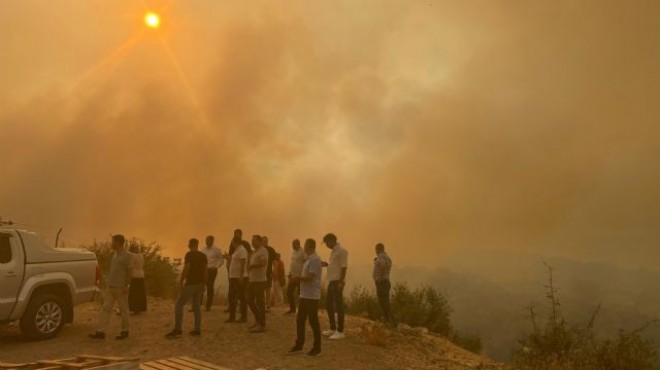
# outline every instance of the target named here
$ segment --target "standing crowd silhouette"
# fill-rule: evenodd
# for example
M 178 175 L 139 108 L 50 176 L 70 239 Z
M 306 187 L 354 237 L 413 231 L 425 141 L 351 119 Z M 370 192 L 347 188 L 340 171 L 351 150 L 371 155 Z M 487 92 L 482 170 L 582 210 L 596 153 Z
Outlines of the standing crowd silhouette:
M 306 354 L 310 356 L 321 355 L 322 334 L 332 340 L 345 339 L 345 318 L 343 292 L 345 287 L 348 267 L 348 252 L 338 241 L 336 235 L 328 232 L 321 241 L 331 250 L 328 261 L 323 261 L 317 253 L 317 244 L 314 238 L 305 239 L 303 246 L 298 238 L 293 241 L 288 275 L 278 252 L 270 244 L 267 236 L 253 235 L 250 242 L 244 240 L 242 230 L 236 229 L 225 254 L 215 244 L 215 239 L 213 235 L 206 236 L 204 248 L 200 248 L 198 239 L 190 239 L 179 281 L 181 290 L 174 309 L 174 328 L 164 336 L 170 340 L 182 336 L 184 308 L 191 302 L 194 315 L 194 327 L 188 334 L 199 337 L 202 333 L 202 302 L 206 294 L 205 311 L 211 311 L 215 296 L 215 285 L 219 269 L 226 265 L 228 280 L 228 303 L 226 324 L 242 324 L 248 322 L 248 307 L 254 320 L 248 331 L 255 334 L 266 332 L 269 307 L 283 304 L 285 290 L 289 308 L 286 314 L 296 315 L 296 339 L 288 354 L 298 354 L 303 352 L 307 323 L 311 327 L 314 338 L 312 348 Z M 122 340 L 129 337 L 129 315 L 146 311 L 147 302 L 145 285 L 144 259 L 137 249 L 125 250 L 126 240 L 122 234 L 112 235 L 111 244 L 114 251 L 107 274 L 107 282 L 97 331 L 88 336 L 93 339 L 105 339 L 114 304 L 118 304 L 121 321 L 121 330 L 115 339 Z M 381 242 L 375 246 L 373 277 L 379 302 L 387 325 L 397 326 L 390 305 L 390 273 L 392 262 Z M 321 292 L 323 268 L 326 268 L 327 287 L 326 301 L 329 329 L 321 332 L 318 314 Z

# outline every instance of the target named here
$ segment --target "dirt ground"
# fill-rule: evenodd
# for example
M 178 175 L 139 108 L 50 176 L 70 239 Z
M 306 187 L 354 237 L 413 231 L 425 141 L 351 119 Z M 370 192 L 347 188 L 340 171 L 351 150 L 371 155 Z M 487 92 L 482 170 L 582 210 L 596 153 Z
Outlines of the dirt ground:
M 14 327 L 0 329 L 0 362 L 19 362 L 63 358 L 82 354 L 138 357 L 141 361 L 187 355 L 236 370 L 273 369 L 440 369 L 502 368 L 487 359 L 467 352 L 455 347 L 443 339 L 425 335 L 406 335 L 396 332 L 376 330 L 368 331 L 375 324 L 359 318 L 347 317 L 346 329 L 347 339 L 338 341 L 324 339 L 321 357 L 287 356 L 286 352 L 292 347 L 295 339 L 295 316 L 284 315 L 285 307 L 274 308 L 267 318 L 267 333 L 253 334 L 247 332 L 247 324 L 225 324 L 226 314 L 221 306 L 217 306 L 209 313 L 203 312 L 202 337 L 191 337 L 185 334 L 180 339 L 168 340 L 163 337 L 173 326 L 173 303 L 161 300 L 151 300 L 148 313 L 138 316 L 132 316 L 130 339 L 116 342 L 114 335 L 119 329 L 119 317 L 112 321 L 109 338 L 104 341 L 96 341 L 86 338 L 87 334 L 94 331 L 99 305 L 90 303 L 76 307 L 76 317 L 74 323 L 65 327 L 58 337 L 49 341 L 29 342 L 22 339 Z M 184 333 L 192 328 L 193 314 L 185 312 Z M 323 329 L 327 328 L 327 317 L 323 311 L 319 313 Z M 308 328 L 306 349 L 311 348 L 311 333 Z M 374 333 L 381 338 L 375 341 L 364 333 Z

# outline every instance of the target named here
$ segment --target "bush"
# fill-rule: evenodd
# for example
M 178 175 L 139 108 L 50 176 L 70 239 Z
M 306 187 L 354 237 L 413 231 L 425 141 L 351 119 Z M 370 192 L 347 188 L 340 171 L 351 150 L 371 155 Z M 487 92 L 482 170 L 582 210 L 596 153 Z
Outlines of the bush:
M 161 246 L 155 243 L 146 244 L 144 241 L 134 238 L 127 240 L 127 248 L 137 246 L 140 252 L 144 257 L 145 282 L 148 295 L 156 297 L 169 298 L 175 298 L 178 291 L 177 271 L 171 260 L 163 255 Z M 96 253 L 101 273 L 101 282 L 103 287 L 110 266 L 110 262 L 113 252 L 109 241 L 101 242 L 96 241 L 91 245 L 83 247 L 95 253 Z
M 450 336 L 449 335 L 449 340 L 456 345 L 473 353 L 477 353 L 478 354 L 482 352 L 483 346 L 482 340 L 480 336 L 474 335 L 467 335 L 461 334 L 453 330 Z
M 350 294 L 347 304 L 347 312 L 354 315 L 368 318 L 372 320 L 381 320 L 383 317 L 377 297 L 369 290 L 363 286 L 359 285 L 354 287 Z
M 561 311 L 561 305 L 557 295 L 558 289 L 554 286 L 553 269 L 546 265 L 548 269 L 549 282 L 546 286 L 546 294 L 549 304 L 549 313 L 547 321 L 543 326 L 538 324 L 536 311 L 534 306 L 529 307 L 532 332 L 519 341 L 521 346 L 519 350 L 514 354 L 514 360 L 525 369 L 553 370 L 558 369 L 574 370 L 581 369 L 627 370 L 640 370 L 653 369 L 657 356 L 652 344 L 639 335 L 650 323 L 639 329 L 630 332 L 621 330 L 617 338 L 610 340 L 599 340 L 595 335 L 594 326 L 600 307 L 597 307 L 589 321 L 581 325 L 568 325 Z
M 430 331 L 448 337 L 451 333 L 450 319 L 451 309 L 447 300 L 439 291 L 434 288 L 429 286 L 425 286 L 412 290 L 405 284 L 397 284 L 393 290 L 394 292 L 391 300 L 392 304 L 392 309 L 396 314 L 398 320 L 414 327 L 420 326 L 425 327 Z
M 431 332 L 444 336 L 459 346 L 475 353 L 479 353 L 483 347 L 480 337 L 463 336 L 456 332 L 450 325 L 451 308 L 446 298 L 436 289 L 430 286 L 423 286 L 412 290 L 405 284 L 396 284 L 391 297 L 391 306 L 397 321 L 415 327 L 425 327 Z M 357 286 L 352 291 L 347 303 L 347 312 L 354 315 L 364 316 L 372 320 L 382 320 L 383 316 L 378 299 L 372 291 L 362 286 Z

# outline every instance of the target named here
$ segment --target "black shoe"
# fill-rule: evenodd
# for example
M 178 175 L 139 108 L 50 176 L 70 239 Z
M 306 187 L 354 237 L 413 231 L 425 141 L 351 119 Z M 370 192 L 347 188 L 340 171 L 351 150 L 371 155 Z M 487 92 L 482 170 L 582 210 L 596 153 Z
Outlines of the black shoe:
M 238 322 L 234 319 L 232 318 L 228 318 L 230 319 L 225 320 L 225 323 L 236 323 Z
M 201 331 L 199 330 L 194 330 L 190 332 L 189 331 L 189 335 L 194 336 L 199 336 L 201 335 Z
M 264 333 L 265 331 L 265 327 L 259 324 L 254 327 L 248 330 L 251 333 Z
M 166 338 L 174 338 L 178 337 L 183 333 L 181 332 L 183 331 L 174 329 L 175 330 L 173 330 L 165 335 Z
M 129 337 L 129 332 L 127 331 L 121 331 L 119 335 L 114 338 L 117 340 L 123 340 Z
M 102 340 L 106 338 L 106 337 L 105 333 L 99 331 L 95 331 L 97 332 L 88 335 L 89 338 L 94 339 Z
M 319 349 L 313 349 L 306 354 L 308 356 L 320 356 L 321 354 L 321 350 Z
M 297 355 L 302 353 L 303 352 L 303 348 L 298 346 L 294 346 L 292 349 L 287 352 L 287 355 Z
M 239 323 L 246 323 L 248 322 L 247 318 L 241 318 L 236 322 Z
M 291 310 L 288 311 L 283 314 L 285 315 L 289 315 L 298 313 L 294 310 L 293 311 Z
M 209 308 L 208 306 L 206 309 L 206 312 L 210 312 L 211 310 L 210 306 Z

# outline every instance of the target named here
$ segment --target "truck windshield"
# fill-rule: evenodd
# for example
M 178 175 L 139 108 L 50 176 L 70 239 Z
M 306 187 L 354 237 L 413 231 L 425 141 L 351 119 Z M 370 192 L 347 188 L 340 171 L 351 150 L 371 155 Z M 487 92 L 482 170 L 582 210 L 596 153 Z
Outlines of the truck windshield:
M 11 262 L 12 258 L 12 254 L 10 240 L 9 236 L 5 234 L 0 234 L 0 264 L 5 264 Z

